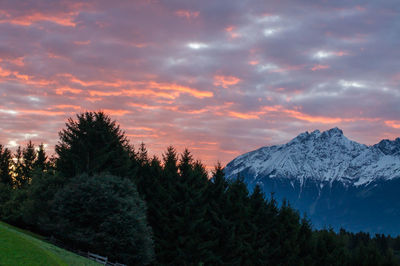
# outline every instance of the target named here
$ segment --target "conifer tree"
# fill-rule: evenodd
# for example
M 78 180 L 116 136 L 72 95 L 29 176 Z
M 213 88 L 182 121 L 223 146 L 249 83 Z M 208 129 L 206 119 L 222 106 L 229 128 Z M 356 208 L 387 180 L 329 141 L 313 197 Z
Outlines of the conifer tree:
M 25 180 L 29 183 L 32 178 L 33 171 L 34 167 L 34 164 L 36 160 L 36 153 L 34 144 L 30 141 L 29 141 L 24 149 L 23 148 L 22 154 L 23 158 L 22 159 L 22 166 L 21 164 L 22 170 L 22 174 Z
M 300 227 L 298 234 L 297 240 L 299 248 L 299 256 L 298 260 L 300 265 L 313 265 L 314 247 L 314 240 L 312 234 L 313 234 L 311 225 L 307 217 L 303 217 L 301 220 Z
M 278 262 L 283 262 L 284 264 L 291 265 L 296 264 L 299 252 L 299 246 L 297 242 L 298 234 L 300 227 L 300 217 L 298 213 L 292 208 L 288 202 L 284 200 L 278 214 L 277 219 L 276 227 L 275 228 L 278 232 L 278 238 L 276 244 L 276 249 L 272 257 L 272 263 L 275 264 Z M 290 253 L 286 252 L 290 249 Z
M 23 153 L 21 147 L 19 146 L 16 151 L 14 155 L 13 162 L 13 172 L 16 186 L 19 188 L 22 188 L 27 182 L 27 180 L 25 179 L 23 167 Z
M 232 234 L 230 226 L 230 222 L 226 215 L 227 200 L 227 196 L 226 194 L 228 186 L 221 164 L 218 162 L 213 171 L 211 180 L 208 183 L 207 191 L 206 191 L 208 202 L 207 218 L 210 224 L 210 232 L 211 250 L 213 250 L 213 259 L 210 264 L 216 265 L 220 265 L 227 261 L 226 257 L 230 254 L 229 247 L 229 237 Z
M 229 228 L 231 229 L 228 236 L 228 251 L 225 263 L 232 265 L 251 265 L 253 252 L 251 244 L 252 226 L 250 219 L 250 206 L 247 187 L 240 176 L 230 184 L 227 191 L 226 217 L 227 216 L 230 224 Z
M 169 146 L 165 154 L 163 154 L 163 165 L 164 163 L 163 169 L 163 173 L 164 179 L 168 178 L 172 178 L 174 179 L 178 177 L 178 163 L 177 154 L 175 149 L 173 146 Z
M 135 165 L 135 173 L 134 178 L 137 185 L 138 190 L 141 195 L 146 198 L 147 191 L 146 190 L 152 189 L 152 184 L 153 180 L 151 180 L 152 178 L 150 175 L 150 161 L 149 161 L 147 149 L 144 143 L 140 143 L 139 149 L 135 156 L 135 157 L 132 162 L 132 165 Z
M 36 169 L 38 169 L 43 172 L 44 171 L 47 169 L 47 156 L 45 150 L 44 145 L 45 144 L 41 143 L 37 152 L 36 159 L 33 166 Z
M 175 260 L 175 264 L 189 263 L 190 264 L 198 264 L 200 263 L 209 264 L 212 257 L 212 252 L 210 249 L 211 244 L 208 237 L 210 230 L 209 224 L 206 219 L 207 205 L 207 200 L 205 191 L 207 187 L 207 173 L 204 167 L 200 161 L 193 161 L 193 156 L 186 148 L 181 157 L 179 164 L 179 179 L 176 184 L 177 192 L 175 199 L 176 209 L 175 223 L 177 229 L 176 233 L 178 237 L 177 246 L 179 257 Z
M 148 152 L 146 147 L 144 143 L 142 142 L 139 147 L 138 153 L 137 155 L 137 159 L 140 165 L 143 166 L 149 164 Z
M 275 230 L 276 222 L 276 213 L 274 214 L 272 210 L 268 210 L 270 206 L 268 206 L 263 193 L 259 185 L 256 185 L 250 197 L 250 217 L 253 228 L 251 231 L 252 235 L 251 242 L 253 254 L 252 258 L 253 260 L 252 265 L 259 265 L 268 264 L 273 249 L 272 246 L 276 243 L 273 243 L 270 235 L 273 230 Z
M 60 138 L 59 142 L 56 146 L 56 152 L 58 156 L 56 163 L 57 170 L 67 177 L 72 177 L 82 173 L 86 173 L 90 176 L 97 173 L 108 172 L 114 175 L 126 177 L 131 176 L 130 154 L 131 148 L 126 137 L 118 125 L 108 116 L 102 112 L 87 112 L 77 115 L 77 120 L 69 118 L 65 128 L 59 134 Z
M 152 226 L 155 239 L 155 250 L 157 262 L 161 264 L 166 264 L 171 263 L 176 255 L 174 241 L 176 241 L 176 235 L 174 232 L 174 226 L 171 222 L 171 217 L 175 214 L 173 213 L 174 207 L 174 195 L 176 191 L 175 181 L 176 183 L 178 178 L 177 154 L 175 149 L 173 146 L 169 146 L 163 157 L 163 165 L 161 175 L 159 179 L 158 185 L 156 188 L 159 193 L 155 198 L 151 199 L 149 214 L 149 221 L 151 226 Z
M 0 143 L 0 182 L 8 186 L 12 186 L 13 184 L 13 180 L 11 172 L 12 162 L 12 156 L 10 151 L 8 148 L 4 148 Z

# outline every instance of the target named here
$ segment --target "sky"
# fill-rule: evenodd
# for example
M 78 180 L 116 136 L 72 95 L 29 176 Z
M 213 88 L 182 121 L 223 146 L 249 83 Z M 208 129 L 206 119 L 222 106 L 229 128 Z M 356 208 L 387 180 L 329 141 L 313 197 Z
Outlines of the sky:
M 132 143 L 137 146 L 143 141 L 151 153 L 159 156 L 172 144 L 180 152 L 186 147 L 210 169 L 219 161 L 224 165 L 237 156 L 263 146 L 285 143 L 302 132 L 340 127 L 350 139 L 369 145 L 376 143 L 385 138 L 392 139 L 400 136 L 400 7 L 398 0 L 366 1 L 265 1 L 227 0 L 209 1 L 175 0 L 161 1 L 151 0 L 117 1 L 1 0 L 0 5 L 0 143 L 12 149 L 31 140 L 36 144 L 45 143 L 49 154 L 53 152 L 60 131 L 69 117 L 85 111 L 104 111 L 119 123 Z

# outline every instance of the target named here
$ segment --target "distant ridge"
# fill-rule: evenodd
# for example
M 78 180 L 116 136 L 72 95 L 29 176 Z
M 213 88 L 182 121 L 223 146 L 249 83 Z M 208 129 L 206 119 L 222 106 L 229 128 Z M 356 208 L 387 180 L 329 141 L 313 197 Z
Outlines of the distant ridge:
M 282 145 L 266 146 L 239 156 L 226 165 L 225 172 L 227 179 L 233 179 L 239 175 L 243 177 L 250 190 L 258 183 L 267 194 L 274 192 L 278 199 L 287 198 L 293 205 L 309 215 L 317 226 L 330 225 L 338 227 L 340 225 L 348 225 L 350 230 L 363 230 L 374 232 L 400 233 L 400 226 L 392 224 L 391 219 L 400 218 L 400 192 L 400 148 L 400 138 L 393 140 L 383 140 L 371 147 L 348 139 L 338 127 L 321 132 L 318 130 L 302 133 L 287 143 Z M 350 221 L 355 214 L 366 219 L 356 224 Z M 361 212 L 369 203 L 371 215 Z M 376 221 L 375 215 L 381 215 L 380 222 Z M 384 214 L 378 214 L 385 210 Z M 367 227 L 362 225 L 368 223 Z M 393 191 L 396 187 L 398 191 Z

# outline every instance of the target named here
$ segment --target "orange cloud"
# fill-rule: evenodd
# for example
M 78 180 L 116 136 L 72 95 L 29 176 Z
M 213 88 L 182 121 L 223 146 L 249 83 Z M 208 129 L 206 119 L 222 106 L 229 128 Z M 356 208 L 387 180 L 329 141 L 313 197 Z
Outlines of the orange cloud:
M 37 22 L 46 21 L 54 23 L 62 26 L 75 27 L 76 23 L 73 21 L 78 12 L 71 12 L 62 14 L 52 15 L 40 13 L 38 12 L 18 17 L 14 17 L 10 14 L 9 14 L 4 11 L 3 10 L 0 14 L 6 18 L 0 19 L 0 23 L 8 23 L 17 25 L 22 26 L 29 26 Z
M 3 69 L 1 66 L 0 69 L 0 77 L 7 77 L 11 75 L 12 73 L 12 72 L 6 69 Z
M 154 131 L 154 130 L 153 128 L 145 127 L 126 127 L 127 130 L 136 130 L 143 131 L 141 130 L 146 131 Z
M 90 96 L 98 96 L 102 97 L 117 96 L 151 96 L 164 98 L 171 99 L 176 99 L 179 95 L 175 93 L 170 93 L 158 92 L 153 90 L 147 89 L 137 89 L 131 88 L 133 89 L 126 89 L 113 91 L 109 91 L 89 90 L 88 92 Z
M 53 106 L 53 108 L 58 109 L 72 109 L 77 110 L 81 109 L 81 107 L 76 105 L 71 105 L 63 104 L 61 105 L 57 105 Z
M 62 95 L 66 92 L 68 92 L 74 94 L 78 94 L 82 92 L 82 91 L 83 90 L 69 87 L 60 87 L 55 90 L 56 94 L 61 95 Z
M 24 61 L 23 63 L 24 57 L 19 57 L 17 58 L 16 58 L 8 60 L 11 63 L 20 67 L 24 66 Z
M 222 115 L 225 113 L 232 117 L 249 120 L 250 119 L 260 119 L 260 116 L 268 114 L 274 114 L 279 115 L 283 114 L 285 116 L 312 123 L 331 124 L 336 124 L 342 122 L 352 122 L 358 119 L 352 118 L 353 119 L 347 118 L 332 117 L 322 116 L 315 116 L 306 114 L 296 110 L 287 109 L 279 104 L 274 106 L 266 106 L 262 107 L 259 111 L 246 113 L 233 111 L 223 112 L 217 112 L 218 115 Z M 366 120 L 370 121 L 372 119 L 365 118 L 361 118 L 357 120 Z M 400 128 L 400 121 L 399 126 Z
M 400 129 L 400 121 L 398 120 L 386 120 L 388 121 L 384 121 L 387 126 L 397 129 Z
M 332 124 L 338 123 L 341 122 L 347 122 L 354 121 L 354 119 L 337 118 L 333 117 L 319 116 L 314 116 L 303 113 L 297 110 L 286 109 L 282 106 L 280 105 L 277 105 L 273 106 L 267 106 L 263 107 L 261 111 L 265 113 L 273 112 L 286 114 L 289 117 L 295 118 L 301 120 L 313 123 Z
M 207 91 L 202 91 L 192 88 L 186 86 L 182 86 L 177 84 L 171 83 L 167 83 L 149 82 L 147 87 L 151 87 L 156 88 L 162 90 L 173 91 L 191 94 L 193 96 L 200 99 L 205 98 L 213 97 L 213 92 Z
M 315 65 L 310 69 L 313 71 L 315 71 L 324 69 L 328 69 L 331 67 L 327 65 Z
M 41 110 L 25 109 L 17 109 L 19 110 L 15 110 L 19 113 L 31 115 L 36 115 L 53 116 L 58 116 L 65 115 L 65 112 L 63 111 L 45 110 Z
M 156 91 L 149 89 L 133 89 L 135 88 L 131 89 L 122 90 L 122 95 L 131 96 L 151 96 L 164 98 L 169 99 L 175 99 L 180 95 L 177 93 L 169 93 Z
M 118 80 L 113 82 L 101 81 L 102 80 L 86 81 L 82 80 L 69 73 L 64 73 L 57 76 L 59 76 L 68 78 L 71 82 L 76 83 L 82 86 L 87 87 L 93 86 L 110 87 L 119 87 L 124 84 L 122 82 Z
M 230 26 L 226 28 L 225 27 L 225 31 L 229 34 L 232 39 L 234 39 L 240 37 L 240 34 L 239 34 L 235 32 L 234 31 L 235 27 L 234 26 Z
M 313 116 L 302 113 L 298 111 L 292 110 L 283 110 L 283 112 L 287 114 L 291 117 L 301 120 L 314 123 L 330 124 L 334 124 L 349 120 L 350 119 L 334 118 L 322 116 Z
M 242 80 L 237 77 L 231 76 L 227 76 L 218 75 L 214 76 L 214 86 L 220 86 L 224 88 L 228 88 L 230 86 L 235 85 L 241 81 Z
M 36 79 L 36 77 L 27 75 L 26 74 L 22 74 L 17 71 L 11 71 L 0 67 L 0 77 L 4 78 L 7 80 L 15 80 L 21 83 L 28 85 L 33 85 L 44 86 L 48 85 L 52 83 L 52 81 L 41 79 Z
M 121 116 L 131 113 L 131 111 L 127 110 L 123 110 L 107 109 L 103 109 L 101 110 L 108 114 L 114 116 Z
M 164 83 L 153 81 L 134 81 L 126 80 L 104 81 L 99 80 L 85 81 L 78 78 L 68 73 L 66 73 L 57 75 L 59 76 L 68 78 L 71 82 L 76 83 L 82 86 L 86 87 L 90 87 L 94 86 L 99 87 L 111 87 L 115 88 L 128 87 L 129 89 L 116 90 L 112 91 L 90 90 L 89 93 L 92 96 L 117 96 L 124 95 L 128 96 L 141 95 L 151 95 L 164 98 L 174 99 L 180 96 L 180 93 L 186 93 L 200 99 L 205 98 L 213 97 L 213 92 L 209 91 L 203 91 L 193 88 L 186 86 L 181 85 L 174 83 Z M 172 91 L 169 93 L 164 93 L 157 90 Z
M 242 113 L 233 111 L 229 111 L 228 114 L 229 116 L 233 117 L 247 120 L 254 119 L 259 119 L 259 116 L 257 114 L 247 113 Z

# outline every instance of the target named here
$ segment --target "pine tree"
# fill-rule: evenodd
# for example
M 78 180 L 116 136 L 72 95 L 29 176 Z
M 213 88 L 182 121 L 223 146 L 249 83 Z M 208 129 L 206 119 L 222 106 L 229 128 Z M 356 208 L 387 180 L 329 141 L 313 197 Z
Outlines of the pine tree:
M 297 242 L 298 234 L 300 227 L 300 217 L 297 211 L 294 210 L 287 201 L 283 201 L 282 205 L 280 209 L 277 217 L 277 221 L 275 229 L 278 233 L 278 236 L 276 244 L 276 249 L 272 257 L 272 264 L 279 262 L 289 265 L 293 265 L 297 262 L 299 251 L 299 246 Z M 288 249 L 290 251 L 288 254 Z
M 150 162 L 148 156 L 147 148 L 146 148 L 144 143 L 141 143 L 141 144 L 138 151 L 135 155 L 135 157 L 132 162 L 133 165 L 135 165 L 135 171 L 134 180 L 137 185 L 138 190 L 141 195 L 146 198 L 146 194 L 148 193 L 146 190 L 152 189 L 152 184 L 153 180 L 151 180 L 152 178 L 150 175 Z
M 177 154 L 175 148 L 169 145 L 165 154 L 163 154 L 163 165 L 161 175 L 157 183 L 158 186 L 156 188 L 159 192 L 156 197 L 151 199 L 149 214 L 150 225 L 152 226 L 155 239 L 155 250 L 157 262 L 161 264 L 167 264 L 172 262 L 176 255 L 175 241 L 177 236 L 174 232 L 174 225 L 170 222 L 174 214 L 174 194 L 176 194 L 176 182 L 179 177 L 178 173 L 177 158 Z
M 26 183 L 28 183 L 31 181 L 34 167 L 34 164 L 36 160 L 36 153 L 34 144 L 30 141 L 29 141 L 24 149 L 23 148 L 22 154 L 23 158 L 22 159 L 22 174 L 24 178 Z
M 232 234 L 229 220 L 226 215 L 227 199 L 227 193 L 228 184 L 224 175 L 223 169 L 220 163 L 217 163 L 212 173 L 212 177 L 208 184 L 206 193 L 208 201 L 207 218 L 210 224 L 210 239 L 212 245 L 211 249 L 213 252 L 213 259 L 210 263 L 213 265 L 221 265 L 229 259 L 225 258 L 230 254 L 229 245 L 229 238 Z
M 303 217 L 301 221 L 300 227 L 297 240 L 299 247 L 299 255 L 298 262 L 299 260 L 299 265 L 313 265 L 313 259 L 314 253 L 313 255 L 314 247 L 314 240 L 312 234 L 313 234 L 311 225 L 307 217 Z
M 207 202 L 207 196 L 205 192 L 208 182 L 207 173 L 202 164 L 198 161 L 194 162 L 191 153 L 186 149 L 178 162 L 177 155 L 174 147 L 169 147 L 163 157 L 164 165 L 160 182 L 162 189 L 157 197 L 158 201 L 152 200 L 150 205 L 153 212 L 150 216 L 157 216 L 158 220 L 153 228 L 156 239 L 156 253 L 159 263 L 163 264 L 180 265 L 197 265 L 200 263 L 208 264 L 212 257 L 212 252 L 210 248 L 209 235 L 210 227 L 206 220 Z M 153 207 L 159 206 L 157 210 Z
M 149 164 L 148 152 L 146 147 L 144 143 L 142 142 L 139 147 L 138 153 L 137 155 L 137 159 L 139 163 L 142 167 Z
M 250 216 L 251 222 L 253 226 L 252 233 L 251 242 L 253 253 L 252 259 L 253 259 L 252 265 L 263 265 L 268 264 L 271 255 L 273 250 L 272 246 L 275 244 L 272 240 L 270 235 L 271 231 L 275 230 L 277 216 L 276 213 L 272 213 L 272 210 L 269 210 L 270 206 L 268 206 L 263 193 L 260 186 L 256 185 L 250 197 Z
M 0 144 L 0 182 L 8 186 L 12 186 L 13 184 L 13 180 L 11 172 L 12 162 L 12 157 L 11 153 L 9 149 L 5 148 Z
M 253 226 L 250 219 L 250 205 L 247 187 L 242 178 L 238 177 L 236 180 L 229 184 L 227 192 L 226 217 L 228 218 L 230 231 L 228 237 L 228 242 L 227 251 L 230 251 L 225 258 L 225 263 L 232 265 L 252 265 L 252 258 L 253 252 L 251 244 L 251 238 Z
M 19 146 L 16 151 L 14 155 L 13 162 L 13 172 L 16 186 L 19 188 L 21 188 L 27 184 L 27 179 L 25 179 L 23 167 L 23 153 L 21 147 Z
M 126 137 L 116 122 L 102 112 L 87 112 L 77 115 L 76 121 L 69 117 L 66 127 L 59 134 L 60 138 L 59 142 L 56 146 L 56 152 L 58 156 L 56 163 L 57 170 L 61 172 L 66 177 L 72 177 L 82 173 L 86 173 L 90 176 L 97 173 L 106 172 L 119 176 L 128 177 L 132 175 L 130 162 L 131 148 Z
M 48 166 L 47 157 L 43 143 L 41 143 L 37 152 L 36 159 L 33 166 L 36 169 L 40 169 L 38 170 L 42 172 L 46 170 L 47 170 Z
M 208 182 L 208 176 L 204 166 L 200 161 L 194 161 L 190 152 L 186 149 L 183 153 L 179 164 L 180 174 L 180 179 L 178 184 L 178 196 L 177 201 L 180 211 L 180 216 L 177 220 L 176 228 L 183 228 L 183 232 L 176 232 L 180 235 L 178 246 L 184 256 L 181 256 L 181 262 L 185 262 L 191 264 L 196 264 L 203 263 L 207 265 L 213 260 L 213 253 L 210 249 L 212 243 L 209 238 L 210 228 L 209 222 L 206 218 L 207 207 L 207 200 L 206 190 Z

